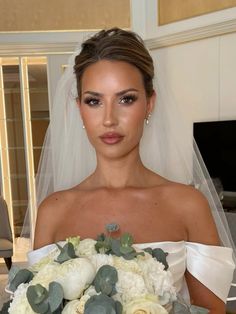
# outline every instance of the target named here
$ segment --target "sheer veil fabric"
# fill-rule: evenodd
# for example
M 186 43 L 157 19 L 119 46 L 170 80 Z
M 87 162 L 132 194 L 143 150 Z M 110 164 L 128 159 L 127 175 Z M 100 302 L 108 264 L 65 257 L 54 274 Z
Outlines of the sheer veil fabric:
M 144 132 L 140 146 L 140 153 L 144 164 L 149 168 L 168 179 L 187 184 L 191 184 L 201 191 L 208 199 L 221 241 L 224 246 L 233 248 L 235 262 L 235 247 L 231 236 L 223 209 L 211 179 L 208 173 L 192 135 L 192 130 L 189 124 L 186 123 L 180 109 L 174 100 L 167 86 L 164 72 L 159 64 L 155 64 L 156 73 L 155 82 L 155 89 L 157 93 L 157 102 L 149 124 L 144 126 Z M 76 102 L 77 93 L 75 76 L 73 72 L 74 59 L 79 50 L 79 47 L 69 60 L 69 64 L 59 82 L 57 88 L 50 117 L 50 124 L 47 131 L 36 180 L 37 203 L 36 208 L 46 196 L 55 191 L 66 189 L 78 184 L 95 169 L 96 163 L 96 159 L 95 152 L 88 140 L 82 122 Z M 29 219 L 25 218 L 25 226 L 29 231 Z

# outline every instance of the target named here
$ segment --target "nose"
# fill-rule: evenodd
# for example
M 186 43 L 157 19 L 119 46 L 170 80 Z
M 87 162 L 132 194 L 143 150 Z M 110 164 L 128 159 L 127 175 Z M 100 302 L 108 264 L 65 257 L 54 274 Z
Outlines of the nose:
M 103 125 L 106 127 L 110 127 L 118 124 L 118 113 L 114 105 L 115 104 L 106 104 L 104 107 L 104 112 Z

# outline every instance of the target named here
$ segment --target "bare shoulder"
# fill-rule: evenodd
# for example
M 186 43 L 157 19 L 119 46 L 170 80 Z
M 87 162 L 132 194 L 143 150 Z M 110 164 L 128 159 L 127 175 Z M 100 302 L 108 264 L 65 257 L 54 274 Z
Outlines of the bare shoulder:
M 40 205 L 37 212 L 37 217 L 35 230 L 34 247 L 35 249 L 46 245 L 54 242 L 54 235 L 57 228 L 66 212 L 71 205 L 74 201 L 77 195 L 74 189 L 65 190 L 53 193 L 46 198 Z
M 163 187 L 164 193 L 168 204 L 178 216 L 183 220 L 185 225 L 188 237 L 188 241 L 215 245 L 219 245 L 219 239 L 215 223 L 212 214 L 208 201 L 204 195 L 200 191 L 195 188 L 191 186 L 168 181 L 168 183 L 164 184 Z

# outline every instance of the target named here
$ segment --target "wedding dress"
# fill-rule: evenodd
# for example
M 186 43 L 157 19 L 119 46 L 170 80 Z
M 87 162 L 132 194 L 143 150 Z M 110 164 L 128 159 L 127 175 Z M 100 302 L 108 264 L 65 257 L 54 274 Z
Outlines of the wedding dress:
M 184 276 L 186 269 L 205 286 L 213 292 L 218 297 L 225 302 L 227 298 L 235 266 L 232 257 L 232 251 L 230 248 L 206 245 L 190 242 L 178 241 L 180 242 L 159 242 L 136 244 L 135 247 L 142 249 L 149 247 L 153 248 L 160 248 L 166 252 L 168 252 L 167 259 L 169 269 L 172 274 L 174 283 L 176 290 L 184 299 L 189 299 Z M 30 265 L 32 265 L 48 254 L 57 247 L 55 244 L 50 244 L 28 253 L 28 260 Z
M 176 287 L 180 291 L 183 285 L 185 268 L 225 302 L 232 279 L 235 260 L 235 247 L 231 237 L 223 209 L 214 186 L 201 158 L 199 151 L 192 136 L 189 136 L 189 126 L 184 122 L 178 106 L 171 96 L 170 92 L 166 87 L 165 73 L 159 66 L 155 65 L 157 72 L 157 79 L 155 83 L 158 99 L 149 124 L 145 127 L 140 146 L 140 154 L 144 164 L 150 169 L 171 180 L 194 186 L 202 192 L 208 200 L 217 228 L 222 245 L 222 247 L 209 246 L 203 244 L 187 242 L 178 242 L 146 243 L 145 246 L 160 247 L 169 253 L 168 257 L 175 281 Z M 73 72 L 74 59 L 80 48 L 70 57 L 69 64 L 58 84 L 50 117 L 50 124 L 46 136 L 36 181 L 37 187 L 37 207 L 46 196 L 55 191 L 66 189 L 78 184 L 94 170 L 96 165 L 96 158 L 95 153 L 87 138 L 76 102 L 77 93 L 75 76 Z M 47 253 L 53 246 L 47 246 L 29 253 L 29 259 L 31 263 Z M 30 219 L 26 219 L 23 233 L 27 233 L 30 228 Z

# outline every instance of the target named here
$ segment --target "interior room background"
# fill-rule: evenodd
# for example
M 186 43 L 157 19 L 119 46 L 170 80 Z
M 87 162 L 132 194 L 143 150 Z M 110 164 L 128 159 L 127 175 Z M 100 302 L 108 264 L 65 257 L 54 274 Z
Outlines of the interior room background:
M 68 57 L 82 40 L 99 29 L 116 26 L 138 32 L 144 39 L 154 59 L 161 64 L 165 70 L 167 85 L 181 109 L 189 119 L 189 136 L 193 136 L 193 122 L 236 120 L 236 0 L 215 1 L 211 0 L 131 0 L 67 0 L 36 1 L 26 0 L 0 0 L 0 179 L 1 194 L 6 199 L 16 246 L 14 259 L 26 259 L 22 252 L 27 250 L 29 243 L 20 240 L 25 213 L 29 202 L 34 205 L 35 195 L 35 178 L 44 137 L 50 118 L 50 112 L 57 81 L 66 65 Z M 32 205 L 31 214 L 31 231 L 34 230 L 36 208 Z

